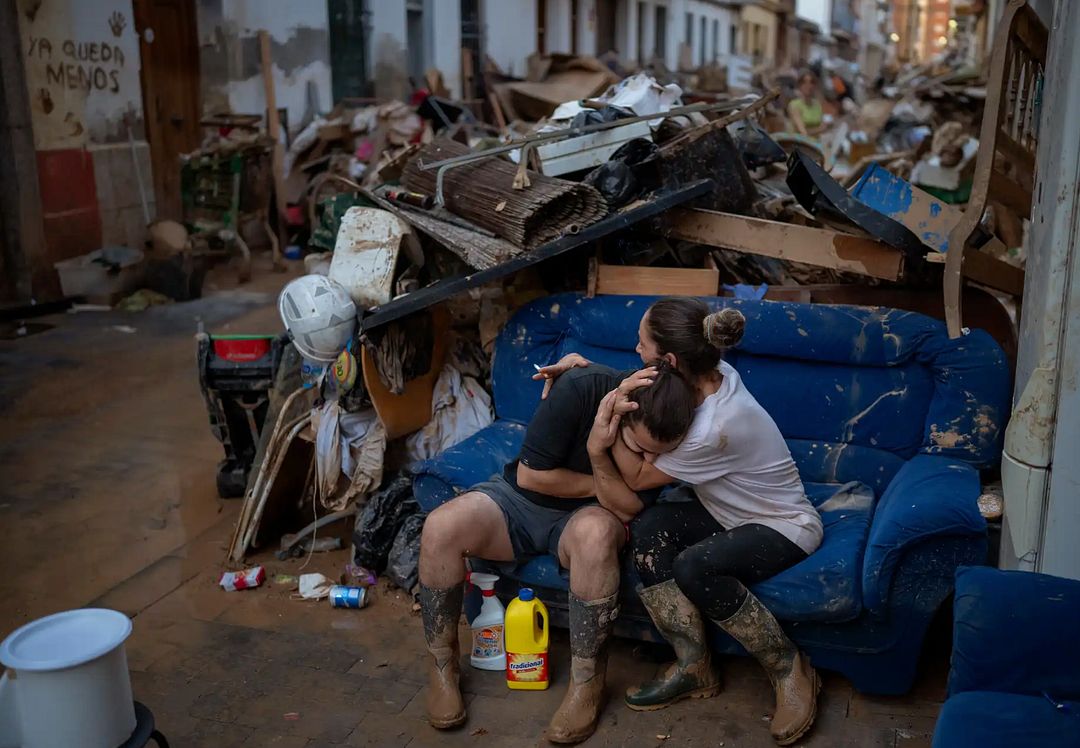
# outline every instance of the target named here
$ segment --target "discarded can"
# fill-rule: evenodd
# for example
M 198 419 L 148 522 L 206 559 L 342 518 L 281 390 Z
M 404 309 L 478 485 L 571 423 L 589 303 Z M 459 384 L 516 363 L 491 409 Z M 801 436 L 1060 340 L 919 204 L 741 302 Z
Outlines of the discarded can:
M 340 585 L 336 585 L 330 588 L 329 598 L 331 606 L 335 608 L 351 608 L 358 609 L 364 607 L 367 601 L 366 590 L 362 587 L 357 587 Z
M 227 591 L 234 591 L 257 587 L 261 585 L 265 580 L 265 570 L 261 565 L 247 570 L 236 572 L 224 572 L 219 580 L 219 584 Z

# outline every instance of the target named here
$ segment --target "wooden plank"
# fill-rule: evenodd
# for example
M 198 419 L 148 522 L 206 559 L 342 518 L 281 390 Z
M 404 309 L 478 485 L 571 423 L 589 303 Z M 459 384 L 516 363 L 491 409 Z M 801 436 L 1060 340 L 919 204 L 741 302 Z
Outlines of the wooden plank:
M 1000 202 L 1012 210 L 1019 216 L 1029 218 L 1031 214 L 1032 204 L 1032 194 L 1011 177 L 995 169 L 992 173 L 989 189 L 990 199 Z
M 278 110 L 276 104 L 276 95 L 270 50 L 270 36 L 266 30 L 262 29 L 258 32 L 260 48 L 260 57 L 267 110 L 267 123 L 268 133 L 274 142 L 272 157 L 272 168 L 278 217 L 279 242 L 274 246 L 279 247 L 284 243 L 284 228 L 286 224 L 287 202 L 283 171 L 283 146 L 280 139 L 280 124 Z M 279 248 L 274 251 L 273 264 L 275 270 L 284 270 L 284 265 Z
M 595 293 L 599 295 L 659 295 L 682 296 L 716 296 L 719 288 L 719 273 L 717 269 L 669 268 L 608 265 L 601 264 L 597 266 Z
M 961 270 L 963 277 L 990 288 L 1018 297 L 1023 296 L 1025 271 L 998 258 L 980 249 L 968 247 L 964 254 Z M 938 253 L 928 253 L 927 261 L 938 263 L 944 263 L 946 255 Z
M 1023 146 L 1016 140 L 1000 129 L 996 139 L 995 146 L 1014 166 L 1019 168 L 1029 175 L 1033 175 L 1035 170 L 1035 158 L 1034 153 Z
M 507 122 L 502 109 L 498 96 L 492 91 L 488 96 L 497 125 L 500 131 L 505 131 L 507 127 Z
M 667 213 L 667 234 L 672 238 L 764 256 L 857 273 L 886 280 L 897 280 L 902 276 L 903 256 L 900 252 L 877 241 L 824 229 L 783 223 L 745 216 L 695 209 L 674 208 Z

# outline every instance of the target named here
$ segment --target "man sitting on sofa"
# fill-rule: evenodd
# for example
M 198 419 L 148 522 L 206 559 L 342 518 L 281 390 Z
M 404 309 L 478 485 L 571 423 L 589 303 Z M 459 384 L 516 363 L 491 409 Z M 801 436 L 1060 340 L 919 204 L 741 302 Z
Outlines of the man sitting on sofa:
M 420 603 L 427 646 L 432 656 L 427 697 L 428 720 L 436 728 L 445 729 L 461 725 L 467 717 L 459 688 L 460 662 L 458 623 L 462 608 L 466 556 L 501 562 L 523 562 L 531 557 L 552 553 L 570 573 L 569 615 L 572 663 L 569 689 L 548 730 L 548 739 L 559 744 L 582 741 L 594 732 L 602 704 L 606 660 L 603 648 L 618 612 L 619 554 L 626 541 L 625 524 L 645 507 L 641 498 L 627 487 L 608 453 L 622 421 L 660 452 L 672 449 L 682 440 L 692 420 L 695 396 L 681 374 L 662 363 L 657 369 L 645 368 L 634 376 L 653 381 L 652 386 L 639 388 L 628 398 L 616 389 L 626 374 L 599 365 L 575 369 L 557 378 L 548 397 L 541 401 L 527 429 L 520 456 L 499 474 L 439 507 L 428 516 L 422 532 L 420 565 Z

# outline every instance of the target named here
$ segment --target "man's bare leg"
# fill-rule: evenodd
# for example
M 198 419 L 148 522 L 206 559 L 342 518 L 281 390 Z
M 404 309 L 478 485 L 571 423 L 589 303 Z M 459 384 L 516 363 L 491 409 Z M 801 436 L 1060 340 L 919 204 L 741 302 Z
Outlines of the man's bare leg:
M 466 557 L 473 556 L 494 561 L 512 561 L 514 556 L 508 529 L 502 512 L 491 498 L 480 492 L 468 492 L 439 507 L 427 517 L 422 531 L 419 569 L 420 583 L 420 602 L 426 642 L 432 659 L 427 696 L 428 721 L 436 728 L 445 729 L 461 725 L 467 717 L 460 690 L 460 652 L 457 629 L 462 607 Z
M 618 612 L 619 566 L 619 553 L 625 542 L 625 528 L 613 514 L 600 507 L 589 507 L 576 513 L 567 525 L 560 540 L 559 553 L 561 565 L 570 570 L 570 634 L 572 662 L 570 683 L 562 704 L 552 719 L 547 738 L 554 743 L 575 743 L 587 739 L 595 730 L 602 706 L 606 664 L 605 645 Z

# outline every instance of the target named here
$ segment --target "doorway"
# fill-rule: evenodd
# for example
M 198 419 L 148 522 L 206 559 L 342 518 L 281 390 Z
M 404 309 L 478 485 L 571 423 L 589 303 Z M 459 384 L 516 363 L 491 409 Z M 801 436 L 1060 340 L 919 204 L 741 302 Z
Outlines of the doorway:
M 194 3 L 183 0 L 134 0 L 133 6 L 136 29 L 139 35 L 141 64 L 140 74 L 146 135 L 149 145 L 158 218 L 181 219 L 180 169 L 179 156 L 199 146 L 201 110 L 199 82 L 199 60 Z
M 596 45 L 595 54 L 600 56 L 612 51 L 617 51 L 616 32 L 616 5 L 615 0 L 596 0 Z
M 370 11 L 365 8 L 365 0 L 328 0 L 331 67 L 333 101 L 338 102 L 345 98 L 358 98 L 371 96 L 373 87 L 368 72 L 367 55 L 370 26 Z

